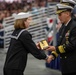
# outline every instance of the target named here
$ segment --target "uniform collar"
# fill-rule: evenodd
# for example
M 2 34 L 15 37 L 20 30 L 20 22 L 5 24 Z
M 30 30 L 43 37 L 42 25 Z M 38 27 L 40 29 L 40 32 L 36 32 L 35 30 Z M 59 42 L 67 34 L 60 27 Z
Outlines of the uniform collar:
M 71 20 L 70 18 L 69 20 L 65 25 L 66 27 Z

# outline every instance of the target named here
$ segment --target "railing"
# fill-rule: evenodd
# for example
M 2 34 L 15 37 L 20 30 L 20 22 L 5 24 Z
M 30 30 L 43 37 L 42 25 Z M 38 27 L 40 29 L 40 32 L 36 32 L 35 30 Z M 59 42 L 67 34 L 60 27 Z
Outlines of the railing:
M 34 42 L 37 43 L 37 42 L 48 38 L 47 37 L 48 33 L 52 30 L 49 30 L 49 32 L 46 32 L 46 29 L 48 25 L 47 24 L 47 18 L 49 17 L 53 19 L 54 21 L 53 22 L 53 26 L 52 24 L 54 33 L 53 35 L 54 39 L 54 44 L 56 44 L 55 36 L 56 32 L 55 30 L 57 29 L 55 29 L 56 25 L 56 21 L 55 23 L 56 17 L 56 13 L 55 15 L 56 9 L 56 7 L 54 6 L 49 6 L 49 7 L 38 9 L 38 11 L 36 12 L 32 11 L 30 12 L 32 15 L 33 20 L 32 21 L 29 28 L 28 27 L 28 31 L 32 34 Z M 0 30 L 0 31 L 4 31 L 4 36 L 2 37 L 0 37 L 1 38 L 5 39 L 4 40 L 4 50 L 8 51 L 7 50 L 9 45 L 10 40 L 10 36 L 14 29 L 14 20 L 15 22 L 14 16 L 10 16 L 12 17 L 5 18 L 3 22 L 4 29 Z

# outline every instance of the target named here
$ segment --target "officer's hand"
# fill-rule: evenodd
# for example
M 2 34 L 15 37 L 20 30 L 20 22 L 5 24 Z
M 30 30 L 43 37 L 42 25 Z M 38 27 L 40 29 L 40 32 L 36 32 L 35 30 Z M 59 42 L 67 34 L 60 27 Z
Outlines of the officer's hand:
M 51 51 L 55 51 L 55 49 L 56 51 L 55 46 L 48 46 L 45 50 Z

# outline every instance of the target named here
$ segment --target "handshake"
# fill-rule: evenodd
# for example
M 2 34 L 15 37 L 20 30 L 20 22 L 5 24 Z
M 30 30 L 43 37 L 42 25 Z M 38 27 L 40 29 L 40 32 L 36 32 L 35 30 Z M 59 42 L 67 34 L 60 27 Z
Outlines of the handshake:
M 42 50 L 49 51 L 55 51 L 55 47 L 53 46 L 49 46 L 46 40 L 43 40 L 37 43 L 37 48 Z M 46 62 L 49 63 L 53 60 L 54 60 L 54 56 L 52 55 L 50 55 L 46 57 Z
M 53 59 L 54 61 L 54 56 L 53 55 L 49 55 L 49 57 L 47 54 L 46 61 L 48 63 L 50 63 Z

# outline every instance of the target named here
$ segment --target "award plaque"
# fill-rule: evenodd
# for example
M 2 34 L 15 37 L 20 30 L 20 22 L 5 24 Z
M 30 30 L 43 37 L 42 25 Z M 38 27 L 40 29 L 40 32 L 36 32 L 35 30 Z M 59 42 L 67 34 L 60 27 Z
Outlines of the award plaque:
M 39 41 L 41 42 L 39 43 L 42 50 L 47 48 L 48 46 L 48 44 L 46 40 L 41 40 L 43 41 Z

